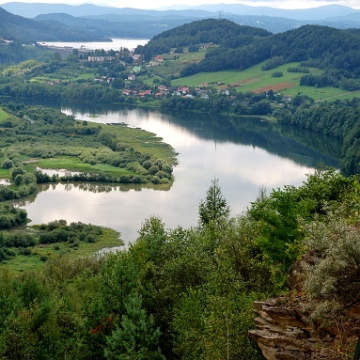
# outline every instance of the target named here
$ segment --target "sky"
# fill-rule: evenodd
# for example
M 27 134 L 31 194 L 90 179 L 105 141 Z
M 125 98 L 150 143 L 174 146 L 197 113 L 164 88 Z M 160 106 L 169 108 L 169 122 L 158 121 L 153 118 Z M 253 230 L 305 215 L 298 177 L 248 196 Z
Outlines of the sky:
M 355 9 L 360 9 L 360 0 L 243 0 L 166 0 L 138 0 L 133 2 L 129 2 L 116 0 L 94 0 L 90 1 L 78 0 L 12 0 L 15 1 L 33 3 L 37 2 L 50 3 L 64 3 L 74 5 L 78 5 L 84 3 L 91 3 L 104 6 L 124 7 L 128 7 L 146 9 L 156 9 L 166 7 L 179 5 L 192 6 L 207 4 L 217 4 L 221 3 L 232 4 L 243 4 L 251 6 L 268 6 L 276 8 L 291 9 L 300 9 L 317 7 L 332 4 L 336 4 L 351 7 Z M 0 0 L 0 3 L 5 3 L 9 1 Z

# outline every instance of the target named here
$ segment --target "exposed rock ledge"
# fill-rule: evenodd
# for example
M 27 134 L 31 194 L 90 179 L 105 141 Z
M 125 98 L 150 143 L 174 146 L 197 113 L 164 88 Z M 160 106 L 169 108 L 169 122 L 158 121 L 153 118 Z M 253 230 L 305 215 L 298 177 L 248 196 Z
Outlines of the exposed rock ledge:
M 257 329 L 249 331 L 250 336 L 256 341 L 264 356 L 268 360 L 330 360 L 345 359 L 344 354 L 337 350 L 337 346 L 342 340 L 341 329 L 317 330 L 315 325 L 309 325 L 305 315 L 300 310 L 283 305 L 287 298 L 279 298 L 277 299 L 270 299 L 264 302 L 254 302 L 255 310 L 258 316 L 255 321 Z M 352 307 L 347 314 L 348 319 L 360 318 L 360 307 Z M 346 337 L 346 341 L 354 345 L 358 339 L 352 331 Z M 355 346 L 351 346 L 352 349 L 355 350 Z
M 254 306 L 257 316 L 255 320 L 256 330 L 249 331 L 249 335 L 253 338 L 262 351 L 264 357 L 268 360 L 339 360 L 352 358 L 360 331 L 360 304 L 354 304 L 343 312 L 337 324 L 324 327 L 310 321 L 310 314 L 305 311 L 306 305 L 309 301 L 301 288 L 301 270 L 302 264 L 298 262 L 290 271 L 288 284 L 292 291 L 287 297 L 281 297 L 263 302 L 255 302 Z M 309 264 L 309 259 L 304 260 Z

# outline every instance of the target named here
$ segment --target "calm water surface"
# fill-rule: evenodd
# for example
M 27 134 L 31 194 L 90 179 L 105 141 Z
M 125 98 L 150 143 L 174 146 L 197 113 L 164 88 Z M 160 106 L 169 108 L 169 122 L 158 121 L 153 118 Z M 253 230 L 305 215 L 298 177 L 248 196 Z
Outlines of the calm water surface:
M 134 241 L 143 221 L 152 215 L 160 216 L 168 228 L 197 226 L 198 204 L 205 196 L 212 179 L 218 178 L 224 196 L 230 205 L 233 216 L 239 215 L 246 210 L 250 202 L 255 200 L 261 187 L 265 187 L 269 193 L 272 189 L 288 184 L 299 186 L 306 178 L 305 174 L 311 173 L 319 162 L 337 167 L 336 157 L 340 149 L 335 142 L 317 138 L 313 133 L 300 134 L 292 129 L 275 130 L 266 122 L 254 119 L 232 120 L 185 114 L 174 116 L 136 109 L 132 110 L 100 111 L 79 111 L 64 107 L 63 111 L 79 119 L 104 123 L 126 123 L 155 133 L 160 136 L 178 152 L 178 164 L 174 169 L 175 182 L 169 191 L 128 187 L 96 186 L 92 184 L 73 185 L 69 184 L 62 184 L 47 186 L 45 191 L 40 192 L 35 199 L 26 203 L 24 207 L 27 211 L 32 224 L 44 223 L 57 219 L 65 219 L 69 222 L 78 221 L 110 227 L 115 229 L 121 233 L 121 237 L 125 242 Z M 311 146 L 322 147 L 324 155 L 312 150 Z M 311 147 L 303 146 L 305 141 Z
M 121 47 L 123 48 L 127 48 L 130 50 L 137 47 L 139 45 L 144 45 L 150 40 L 146 39 L 131 39 L 113 38 L 111 42 L 50 42 L 39 42 L 40 44 L 44 44 L 62 47 L 73 47 L 74 49 L 78 49 L 82 48 L 90 50 L 103 49 L 107 51 L 110 50 L 118 51 Z

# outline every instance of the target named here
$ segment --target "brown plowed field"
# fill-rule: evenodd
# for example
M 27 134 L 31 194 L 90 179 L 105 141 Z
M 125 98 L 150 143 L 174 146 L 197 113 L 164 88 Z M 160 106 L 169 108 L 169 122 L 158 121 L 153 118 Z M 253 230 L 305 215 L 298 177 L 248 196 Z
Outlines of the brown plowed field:
M 284 83 L 275 84 L 266 86 L 259 88 L 253 90 L 253 92 L 258 93 L 269 91 L 269 90 L 278 91 L 290 88 L 296 86 L 297 86 L 297 84 L 286 82 L 282 82 Z

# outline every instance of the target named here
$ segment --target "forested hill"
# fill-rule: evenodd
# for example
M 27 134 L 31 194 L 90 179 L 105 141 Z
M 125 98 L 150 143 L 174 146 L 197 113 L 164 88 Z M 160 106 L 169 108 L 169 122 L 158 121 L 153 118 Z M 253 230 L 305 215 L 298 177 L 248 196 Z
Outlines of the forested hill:
M 308 25 L 282 33 L 273 35 L 264 39 L 255 39 L 251 44 L 247 44 L 233 49 L 222 46 L 214 49 L 209 52 L 204 60 L 198 64 L 194 64 L 185 69 L 181 75 L 186 76 L 203 71 L 215 71 L 233 69 L 237 69 L 241 70 L 268 59 L 267 69 L 273 68 L 285 63 L 293 61 L 308 61 L 307 66 L 314 66 L 325 69 L 331 68 L 354 72 L 360 72 L 360 64 L 358 60 L 360 55 L 360 37 L 356 32 L 315 25 Z
M 141 46 L 137 51 L 144 51 L 145 59 L 158 54 L 169 52 L 171 48 L 184 47 L 199 44 L 206 44 L 211 43 L 222 46 L 225 48 L 235 48 L 253 43 L 256 39 L 270 36 L 272 34 L 266 30 L 248 26 L 242 26 L 225 19 L 218 20 L 212 19 L 208 19 L 191 22 L 163 32 L 155 36 L 142 50 Z
M 55 22 L 40 22 L 12 14 L 0 7 L 0 37 L 10 40 L 17 40 L 26 43 L 33 43 L 37 41 L 98 41 L 105 40 L 105 38 L 101 36 L 95 36 L 94 33 L 77 30 L 73 28 L 65 26 Z

